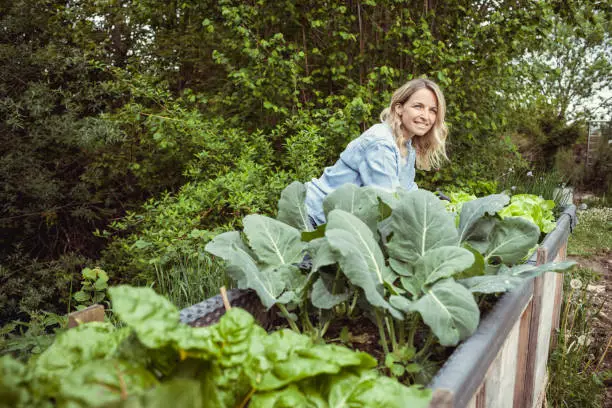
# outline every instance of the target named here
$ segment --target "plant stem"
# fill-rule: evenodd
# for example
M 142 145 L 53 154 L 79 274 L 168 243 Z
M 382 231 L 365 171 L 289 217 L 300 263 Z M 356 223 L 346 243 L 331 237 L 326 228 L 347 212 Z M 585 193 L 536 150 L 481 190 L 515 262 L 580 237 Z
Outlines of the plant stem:
M 309 317 L 308 313 L 306 309 L 303 309 L 301 314 L 302 318 L 302 326 L 304 330 L 309 332 L 310 333 L 315 333 L 316 331 Z
M 414 358 L 416 360 L 427 352 L 431 345 L 432 345 L 434 337 L 433 332 L 430 331 L 427 338 L 425 343 L 422 349 L 417 352 Z
M 376 321 L 379 331 L 380 340 L 382 344 L 385 355 L 389 354 L 389 350 L 383 324 L 380 311 L 379 310 L 375 310 L 375 315 Z
M 411 319 L 408 336 L 408 346 L 410 347 L 414 347 L 414 337 L 416 333 L 418 322 L 418 316 L 414 313 Z
M 321 330 L 319 334 L 319 338 L 323 339 L 323 338 L 327 331 L 331 323 L 331 319 L 327 321 L 326 322 Z
M 405 321 L 403 320 L 398 322 L 399 328 L 398 339 L 399 337 L 399 343 L 400 347 L 404 345 L 405 343 Z
M 301 332 L 293 319 L 292 320 L 285 306 L 281 304 L 277 304 L 277 306 L 281 312 L 288 322 L 291 329 L 298 333 L 302 333 Z
M 347 316 L 350 318 L 356 306 L 357 301 L 359 292 L 357 291 L 359 290 L 355 290 L 353 298 L 350 306 L 348 312 Z
M 393 319 L 388 316 L 385 316 L 385 321 L 387 328 L 391 341 L 392 348 L 395 352 L 398 348 L 398 346 L 396 338 L 395 331 L 393 323 Z

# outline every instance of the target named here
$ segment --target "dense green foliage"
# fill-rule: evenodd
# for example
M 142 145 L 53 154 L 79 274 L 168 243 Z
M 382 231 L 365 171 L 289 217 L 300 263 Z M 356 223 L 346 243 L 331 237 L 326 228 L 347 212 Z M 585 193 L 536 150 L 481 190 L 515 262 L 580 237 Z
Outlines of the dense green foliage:
M 423 189 L 409 192 L 403 189 L 391 192 L 348 184 L 340 187 L 324 199 L 323 206 L 327 223 L 312 230 L 304 203 L 306 187 L 295 181 L 282 192 L 277 220 L 254 213 L 243 218 L 244 230 L 226 232 L 217 236 L 206 246 L 206 251 L 226 261 L 227 273 L 236 280 L 238 288 L 255 290 L 265 308 L 277 307 L 293 330 L 322 339 L 331 323 L 340 317 L 366 315 L 375 317 L 384 354 L 415 348 L 414 338 L 420 318 L 429 329 L 431 339 L 418 351 L 418 356 L 426 355 L 434 337 L 441 346 L 454 346 L 475 332 L 480 319 L 477 295 L 505 292 L 546 271 L 564 271 L 575 264 L 570 261 L 536 266 L 523 263 L 537 244 L 541 230 L 533 221 L 547 209 L 523 211 L 514 208 L 520 204 L 540 203 L 532 197 L 521 195 L 505 209 L 510 200 L 507 195 L 497 194 L 464 202 L 457 227 L 455 218 L 435 195 Z M 508 207 L 510 214 L 499 216 Z M 311 316 L 319 316 L 315 324 L 311 320 Z
M 106 323 L 95 322 L 78 326 L 59 335 L 51 346 L 35 359 L 23 364 L 7 356 L 0 358 L 0 407 L 51 407 L 53 402 L 59 406 L 88 407 L 161 407 L 177 404 L 187 407 L 232 407 L 241 406 L 262 407 L 307 406 L 332 407 L 341 402 L 360 407 L 427 407 L 432 392 L 415 387 L 408 388 L 375 372 L 376 360 L 366 353 L 353 351 L 338 345 L 314 344 L 311 338 L 284 329 L 270 334 L 255 324 L 253 317 L 243 310 L 232 308 L 215 326 L 194 328 L 179 323 L 179 312 L 175 306 L 149 288 L 119 287 L 110 288 L 114 312 L 124 324 L 120 329 Z
M 528 74 L 552 83 L 558 71 L 546 71 L 541 64 L 531 70 L 525 57 L 539 49 L 552 32 L 562 34 L 559 24 L 574 28 L 571 35 L 585 40 L 587 50 L 605 42 L 610 10 L 602 2 L 543 2 L 527 0 L 518 4 L 401 0 L 333 2 L 288 1 L 272 2 L 227 0 L 168 2 L 152 1 L 74 2 L 22 0 L 0 1 L 0 176 L 1 180 L 0 249 L 0 319 L 24 318 L 38 309 L 65 311 L 83 268 L 98 261 L 113 282 L 154 283 L 160 270 L 167 276 L 178 276 L 193 265 L 205 265 L 216 274 L 216 264 L 202 249 L 215 234 L 240 225 L 241 217 L 254 212 L 272 214 L 281 190 L 293 181 L 318 176 L 325 165 L 332 164 L 346 144 L 374 122 L 395 88 L 411 78 L 425 75 L 437 81 L 444 90 L 448 104 L 450 162 L 441 169 L 417 175 L 417 184 L 431 190 L 451 184 L 479 195 L 495 193 L 497 176 L 509 167 L 527 168 L 510 137 L 517 134 L 523 112 L 536 112 L 534 124 L 562 99 L 553 97 L 535 101 L 541 89 L 524 85 Z M 553 142 L 559 147 L 566 139 L 560 136 Z M 585 11 L 575 19 L 577 5 Z M 553 124 L 566 122 L 558 114 Z M 606 59 L 596 66 L 602 73 Z

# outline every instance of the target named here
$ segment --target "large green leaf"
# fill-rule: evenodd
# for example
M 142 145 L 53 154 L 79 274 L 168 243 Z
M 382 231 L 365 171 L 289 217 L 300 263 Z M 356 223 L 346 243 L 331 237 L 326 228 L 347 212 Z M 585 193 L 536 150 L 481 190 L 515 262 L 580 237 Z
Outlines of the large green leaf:
M 254 354 L 248 372 L 251 381 L 254 388 L 261 391 L 280 389 L 291 383 L 323 374 L 338 374 L 343 368 L 350 367 L 357 369 L 369 369 L 375 367 L 377 363 L 373 357 L 366 353 L 353 351 L 343 346 L 323 344 L 314 344 L 310 338 L 287 329 L 282 329 L 260 339 L 259 344 L 262 352 Z
M 158 380 L 154 375 L 143 367 L 125 361 L 110 359 L 97 361 L 91 360 L 80 366 L 62 378 L 58 395 L 56 399 L 59 406 L 90 407 L 102 406 L 108 403 L 118 402 L 130 395 L 141 395 L 147 390 L 158 385 Z
M 453 346 L 475 332 L 479 322 L 480 312 L 471 292 L 451 278 L 440 281 L 426 291 L 425 295 L 412 304 L 411 309 L 420 313 L 424 321 L 438 338 L 441 345 L 446 346 Z
M 133 287 L 125 285 L 113 287 L 108 290 L 112 301 L 113 311 L 118 317 L 135 331 L 140 341 L 149 348 L 154 349 L 163 347 L 173 342 L 172 334 L 176 331 L 181 330 L 184 326 L 179 320 L 179 311 L 168 299 L 155 293 L 153 289 L 146 287 Z
M 458 282 L 474 293 L 495 293 L 508 291 L 519 285 L 526 279 L 538 276 L 545 272 L 559 272 L 567 270 L 576 264 L 573 260 L 556 263 L 549 263 L 537 266 L 528 264 L 523 264 L 510 267 L 502 265 L 496 275 L 492 275 L 478 276 L 461 280 Z
M 330 309 L 339 304 L 347 300 L 349 295 L 349 292 L 344 292 L 333 294 L 330 289 L 328 289 L 323 279 L 320 276 L 313 285 L 311 295 L 311 299 L 313 306 L 322 309 Z M 346 288 L 340 288 L 344 290 Z
M 237 282 L 238 288 L 245 289 L 252 289 L 256 291 L 262 303 L 266 308 L 270 308 L 276 303 L 277 299 L 282 293 L 285 287 L 285 283 L 282 279 L 282 272 L 277 269 L 270 269 L 264 272 L 259 269 L 255 261 L 247 251 L 238 233 L 234 231 L 221 234 L 206 245 L 205 250 L 224 259 L 228 265 L 228 272 Z
M 453 216 L 446 211 L 444 206 L 436 195 L 422 189 L 402 194 L 402 200 L 394 209 L 386 225 L 384 235 L 393 234 L 387 245 L 389 256 L 405 262 L 415 262 L 429 250 L 449 245 L 456 245 L 458 238 Z
M 338 255 L 334 252 L 327 239 L 328 238 L 318 238 L 309 242 L 307 247 L 307 251 L 310 255 L 312 260 L 312 271 L 316 271 L 325 266 L 332 265 L 338 261 Z
M 210 405 L 211 399 L 208 397 L 203 399 L 200 382 L 192 379 L 175 379 L 153 388 L 141 395 L 130 395 L 128 399 L 104 405 L 105 408 L 165 408 L 169 407 L 194 408 L 212 408 L 216 405 Z
M 371 230 L 360 220 L 354 215 L 338 209 L 330 212 L 328 216 L 328 223 L 326 231 L 326 236 L 331 246 L 339 255 L 339 263 L 345 276 L 355 285 L 362 288 L 369 303 L 375 306 L 385 308 L 397 318 L 401 318 L 401 314 L 391 307 L 384 298 L 384 281 L 393 281 L 396 276 L 385 264 L 385 258 Z
M 313 228 L 310 222 L 305 202 L 306 194 L 306 188 L 304 184 L 298 181 L 294 181 L 282 191 L 278 206 L 278 212 L 277 219 L 287 224 L 296 228 L 301 231 L 312 231 Z
M 129 336 L 130 330 L 125 328 L 118 330 L 110 323 L 90 322 L 76 327 L 58 335 L 53 344 L 39 356 L 34 365 L 34 372 L 41 377 L 52 377 L 59 380 L 63 374 L 70 372 L 79 366 L 89 361 L 109 358 L 117 349 L 122 341 Z M 175 317 L 178 319 L 178 310 Z
M 414 265 L 414 278 L 418 281 L 418 285 L 422 287 L 429 286 L 441 279 L 450 277 L 470 267 L 474 261 L 474 256 L 469 250 L 455 246 L 444 246 L 427 251 Z
M 371 187 L 359 187 L 351 183 L 347 183 L 335 190 L 326 197 L 323 203 L 324 212 L 327 218 L 332 210 L 336 209 L 340 209 L 354 215 L 366 224 L 374 234 L 377 234 L 377 223 L 379 216 L 379 206 L 377 190 Z
M 485 260 L 488 261 L 495 258 L 499 258 L 503 264 L 510 265 L 518 263 L 524 259 L 537 243 L 540 235 L 540 230 L 536 225 L 524 219 L 516 217 L 513 217 L 498 221 L 492 230 L 489 236 L 489 245 L 485 253 Z
M 417 386 L 407 387 L 401 384 L 396 380 L 380 375 L 375 371 L 370 370 L 364 371 L 344 370 L 338 375 L 322 375 L 293 384 L 282 389 L 263 393 L 256 393 L 253 397 L 250 407 L 257 408 L 330 408 L 358 407 L 367 408 L 427 408 L 431 399 L 431 391 Z
M 488 214 L 493 216 L 506 205 L 507 205 L 510 199 L 506 194 L 494 194 L 470 201 L 463 204 L 460 216 L 459 229 L 459 242 L 463 241 L 469 234 L 471 229 L 478 220 L 485 215 Z
M 248 239 L 250 247 L 254 250 L 258 260 L 266 266 L 271 266 L 276 267 L 282 265 L 289 265 L 301 262 L 303 258 L 303 251 L 306 244 L 301 241 L 301 233 L 296 229 L 280 221 L 257 214 L 247 215 L 243 220 L 244 232 Z
M 491 216 L 484 216 L 475 222 L 470 229 L 469 234 L 463 236 L 462 244 L 467 244 L 468 245 L 482 254 L 484 254 L 489 246 L 490 242 L 490 236 L 493 229 L 501 219 Z

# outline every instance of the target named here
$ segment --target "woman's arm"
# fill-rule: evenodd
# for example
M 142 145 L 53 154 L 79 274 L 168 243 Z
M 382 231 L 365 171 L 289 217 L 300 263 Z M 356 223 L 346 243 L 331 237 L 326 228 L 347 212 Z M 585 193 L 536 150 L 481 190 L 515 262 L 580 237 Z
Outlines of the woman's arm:
M 387 143 L 373 143 L 366 147 L 364 154 L 364 158 L 359 167 L 359 172 L 364 186 L 373 186 L 388 190 L 394 190 L 400 186 L 399 173 L 399 154 L 394 147 L 388 144 Z

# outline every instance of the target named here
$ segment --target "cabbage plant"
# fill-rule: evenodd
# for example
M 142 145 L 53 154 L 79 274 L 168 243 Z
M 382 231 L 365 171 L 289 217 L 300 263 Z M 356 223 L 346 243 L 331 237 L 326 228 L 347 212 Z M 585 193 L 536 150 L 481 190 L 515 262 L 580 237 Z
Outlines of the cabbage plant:
M 519 217 L 500 218 L 496 213 L 509 203 L 509 196 L 497 194 L 465 202 L 457 224 L 454 216 L 434 194 L 426 190 L 385 192 L 370 187 L 342 186 L 327 197 L 324 206 L 327 223 L 313 231 L 309 223 L 304 202 L 306 192 L 304 184 L 294 182 L 282 192 L 277 219 L 256 215 L 244 217 L 244 230 L 228 232 L 217 236 L 206 246 L 206 250 L 226 261 L 228 273 L 236 280 L 238 287 L 255 290 L 266 308 L 277 306 L 294 330 L 308 332 L 317 337 L 324 335 L 331 321 L 340 314 L 362 312 L 372 316 L 378 326 L 384 352 L 414 346 L 414 335 L 421 319 L 441 345 L 452 346 L 471 335 L 478 326 L 480 315 L 476 298 L 481 293 L 505 292 L 520 284 L 523 280 L 550 270 L 560 271 L 572 267 L 573 261 L 535 267 L 521 264 L 537 244 L 540 230 L 534 223 Z

